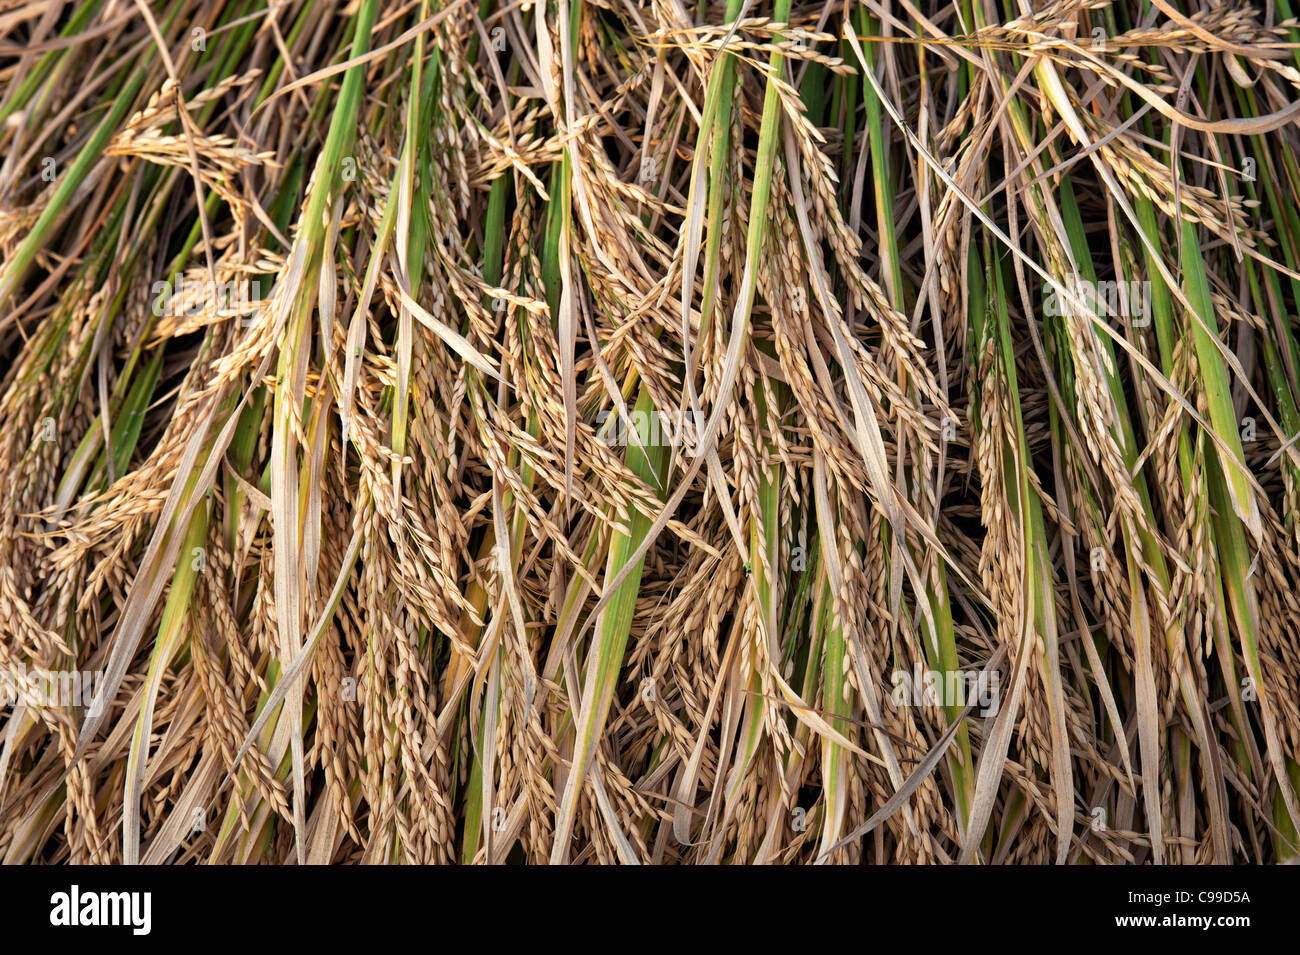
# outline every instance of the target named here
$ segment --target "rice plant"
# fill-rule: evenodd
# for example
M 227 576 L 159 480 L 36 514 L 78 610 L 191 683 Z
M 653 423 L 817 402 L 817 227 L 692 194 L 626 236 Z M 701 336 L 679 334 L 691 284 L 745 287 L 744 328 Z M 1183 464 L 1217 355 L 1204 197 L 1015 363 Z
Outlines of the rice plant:
M 14 0 L 0 13 L 0 859 L 7 863 L 1203 864 L 1300 862 L 1300 27 L 1287 0 L 848 0 L 844 1 L 490 0 Z

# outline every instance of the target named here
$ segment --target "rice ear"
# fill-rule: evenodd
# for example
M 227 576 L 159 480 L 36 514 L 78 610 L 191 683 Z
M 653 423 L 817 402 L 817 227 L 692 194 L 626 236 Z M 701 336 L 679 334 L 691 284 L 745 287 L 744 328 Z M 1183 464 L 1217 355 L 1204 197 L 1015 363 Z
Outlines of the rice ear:
M 1300 348 L 1292 312 L 1300 289 L 1300 34 L 1291 3 L 1111 2 L 714 3 L 288 2 L 159 6 L 18 4 L 0 25 L 0 354 L 0 860 L 7 863 L 430 864 L 1294 863 L 1299 856 Z

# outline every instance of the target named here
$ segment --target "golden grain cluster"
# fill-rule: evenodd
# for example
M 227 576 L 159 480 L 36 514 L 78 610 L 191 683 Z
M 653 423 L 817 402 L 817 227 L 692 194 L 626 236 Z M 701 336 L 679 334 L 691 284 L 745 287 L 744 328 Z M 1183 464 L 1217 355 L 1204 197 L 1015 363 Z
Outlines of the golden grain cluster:
M 1287 0 L 844 0 L 518 0 L 14 0 L 0 13 L 0 861 L 15 863 L 1274 863 L 1300 860 L 1300 446 L 1300 31 Z

